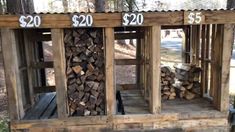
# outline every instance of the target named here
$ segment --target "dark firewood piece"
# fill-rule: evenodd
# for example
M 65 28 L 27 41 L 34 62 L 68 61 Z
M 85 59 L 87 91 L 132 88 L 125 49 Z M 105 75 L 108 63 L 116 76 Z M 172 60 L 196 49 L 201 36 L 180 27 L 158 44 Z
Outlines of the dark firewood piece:
M 105 88 L 105 71 L 104 73 L 105 68 L 104 61 L 105 61 L 104 57 L 103 36 L 102 29 L 66 29 L 64 38 L 65 48 L 66 67 L 67 83 L 67 89 L 69 108 L 71 116 L 75 115 L 76 116 L 89 116 L 104 115 L 105 113 L 104 108 L 105 110 L 105 96 L 104 92 Z

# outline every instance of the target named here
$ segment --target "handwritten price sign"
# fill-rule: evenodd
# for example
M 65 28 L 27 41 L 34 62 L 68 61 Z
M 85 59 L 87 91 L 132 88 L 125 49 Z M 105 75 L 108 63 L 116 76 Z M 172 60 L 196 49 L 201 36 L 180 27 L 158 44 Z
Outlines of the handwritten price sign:
M 20 27 L 25 28 L 27 28 L 40 27 L 41 23 L 41 17 L 37 15 L 33 16 L 32 15 L 28 15 L 24 16 L 26 15 L 22 15 L 19 17 L 19 21 Z
M 205 16 L 200 12 L 185 12 L 184 15 L 184 23 L 187 24 L 200 24 L 204 23 L 205 19 Z
M 122 16 L 122 25 L 125 26 L 139 26 L 143 25 L 144 19 L 144 17 L 142 13 L 124 13 Z

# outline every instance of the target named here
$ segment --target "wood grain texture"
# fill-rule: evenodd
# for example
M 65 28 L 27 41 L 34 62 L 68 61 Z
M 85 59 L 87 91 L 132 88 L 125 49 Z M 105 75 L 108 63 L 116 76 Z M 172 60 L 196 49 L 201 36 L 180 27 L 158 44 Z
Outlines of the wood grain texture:
M 21 86 L 20 82 L 19 71 L 18 59 L 16 49 L 16 40 L 14 32 L 14 30 L 8 29 L 1 29 L 2 43 L 3 54 L 4 64 L 5 79 L 7 91 L 9 106 L 9 115 L 11 120 L 17 120 L 21 119 L 24 115 L 24 112 L 22 100 Z
M 105 81 L 106 101 L 106 111 L 108 116 L 112 117 L 112 115 L 116 113 L 116 94 L 115 83 L 114 64 L 115 66 L 114 59 L 114 29 L 112 28 L 105 28 L 105 63 L 105 77 L 106 83 Z
M 232 55 L 233 40 L 234 36 L 233 37 L 234 26 L 230 24 L 225 24 L 224 27 L 223 32 L 222 55 L 222 59 L 221 75 L 221 83 L 220 88 L 219 95 L 220 111 L 227 111 L 229 108 L 229 87 L 230 69 L 230 63 Z
M 213 101 L 214 104 L 216 109 L 220 110 L 220 103 L 219 103 L 221 88 L 221 69 L 222 63 L 221 65 L 222 57 L 222 52 L 223 46 L 222 48 L 223 42 L 223 26 L 224 25 L 220 24 L 216 26 L 218 27 L 217 28 L 215 37 L 215 41 L 213 47 L 214 45 L 214 54 L 212 59 L 213 63 L 212 65 L 213 69 L 213 87 L 214 92 Z
M 145 12 L 143 13 L 144 17 L 144 21 L 143 26 L 164 25 L 184 25 L 184 11 L 175 11 L 173 12 Z M 72 28 L 72 24 L 71 19 L 72 14 L 40 14 L 42 21 L 40 28 Z M 221 10 L 219 11 L 200 11 L 205 17 L 205 21 L 201 24 L 219 24 L 226 23 L 231 24 L 235 23 L 235 11 L 233 10 Z M 122 26 L 121 23 L 122 16 L 121 13 L 90 13 L 93 17 L 94 22 L 93 25 L 95 27 L 118 27 Z M 19 25 L 18 15 L 1 15 L 0 18 L 0 27 L 16 28 L 20 28 Z M 229 20 L 227 17 L 230 16 Z
M 159 26 L 153 26 L 151 29 L 151 34 L 150 39 L 151 37 L 151 41 L 150 46 L 151 44 L 150 53 L 150 69 L 151 69 L 150 73 L 151 83 L 150 104 L 150 111 L 154 114 L 159 113 L 161 110 L 161 91 L 160 80 L 161 76 L 160 65 L 160 49 L 161 31 L 161 27 Z
M 28 81 L 29 91 L 30 99 L 30 103 L 32 104 L 36 103 L 34 101 L 34 90 L 33 88 L 35 84 L 34 82 L 35 76 L 34 74 L 32 65 L 34 61 L 34 50 L 33 50 L 35 46 L 34 46 L 35 44 L 32 38 L 33 35 L 32 34 L 36 32 L 23 31 L 25 32 L 23 32 L 24 36 L 25 52 L 26 58 L 27 69 Z
M 63 29 L 51 29 L 52 37 L 53 54 L 54 58 L 54 67 L 55 75 L 56 91 L 57 97 L 56 95 L 57 101 L 58 118 L 66 118 L 68 113 L 67 112 L 67 90 L 66 77 L 65 70 L 66 66 L 65 65 L 65 55 L 64 46 L 64 42 L 63 37 L 64 39 L 63 33 Z

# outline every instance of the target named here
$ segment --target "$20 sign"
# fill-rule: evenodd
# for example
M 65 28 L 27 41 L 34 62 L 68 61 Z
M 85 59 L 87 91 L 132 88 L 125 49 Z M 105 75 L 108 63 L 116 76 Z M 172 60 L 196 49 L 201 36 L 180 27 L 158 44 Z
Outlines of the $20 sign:
M 125 26 L 139 26 L 143 24 L 144 20 L 143 14 L 139 13 L 124 13 L 122 16 L 122 25 Z
M 21 15 L 19 18 L 20 27 L 26 28 L 39 27 L 41 24 L 41 17 L 37 15 L 34 16 L 30 15 L 25 15 L 27 16 Z

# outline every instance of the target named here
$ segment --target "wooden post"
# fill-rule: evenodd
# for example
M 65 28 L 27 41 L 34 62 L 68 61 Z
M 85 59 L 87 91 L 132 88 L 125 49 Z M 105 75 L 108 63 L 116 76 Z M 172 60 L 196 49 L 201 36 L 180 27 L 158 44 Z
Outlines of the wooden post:
M 221 45 L 223 46 L 222 49 L 222 62 L 221 77 L 221 83 L 219 93 L 219 103 L 220 103 L 219 107 L 220 111 L 221 111 L 225 112 L 229 110 L 229 87 L 230 67 L 230 63 L 232 55 L 233 43 L 234 36 L 233 35 L 233 25 L 229 24 L 224 24 L 223 33 L 223 40 Z
M 154 114 L 159 113 L 161 110 L 161 95 L 160 76 L 161 73 L 160 68 L 160 52 L 161 34 L 161 28 L 158 24 L 157 26 L 153 26 L 151 29 L 151 33 L 150 38 L 151 38 L 150 49 L 150 71 L 151 85 L 150 102 L 150 111 Z
M 64 40 L 63 29 L 51 29 L 52 39 L 53 52 L 54 60 L 55 81 L 56 85 L 56 92 L 57 106 L 58 118 L 65 118 L 68 116 L 67 109 L 67 91 L 66 76 L 65 72 L 66 68 L 65 54 L 64 47 Z
M 107 114 L 111 119 L 112 117 L 112 115 L 116 114 L 116 96 L 115 81 L 115 77 L 114 70 L 115 72 L 114 65 L 115 67 L 114 58 L 114 30 L 115 29 L 107 27 L 109 28 L 105 28 L 105 63 L 105 77 L 106 77 L 105 81 L 106 85 L 105 84 L 106 98 L 106 110 Z
M 213 63 L 212 68 L 213 66 L 213 88 L 214 92 L 213 101 L 215 107 L 219 110 L 219 102 L 220 94 L 219 96 L 221 81 L 221 69 L 222 63 L 221 65 L 222 57 L 222 47 L 223 49 L 222 45 L 223 39 L 222 41 L 223 37 L 223 25 L 219 24 L 218 23 L 215 37 L 215 41 L 213 46 L 214 46 Z
M 22 99 L 21 87 L 19 75 L 19 69 L 17 53 L 16 46 L 16 40 L 14 30 L 10 29 L 1 29 L 2 43 L 2 47 L 4 63 L 5 79 L 8 97 L 9 107 L 9 115 L 11 120 L 18 120 L 22 118 L 23 118 L 24 114 Z

